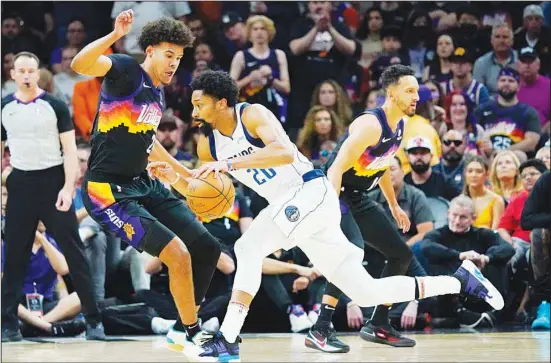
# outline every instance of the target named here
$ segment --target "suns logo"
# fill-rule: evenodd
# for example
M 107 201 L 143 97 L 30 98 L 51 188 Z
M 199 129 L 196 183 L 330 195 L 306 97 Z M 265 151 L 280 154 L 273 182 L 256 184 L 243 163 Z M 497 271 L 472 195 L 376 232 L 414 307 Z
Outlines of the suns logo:
M 135 231 L 132 225 L 128 223 L 125 223 L 123 226 L 123 230 L 126 234 L 127 238 L 130 240 L 132 240 L 132 238 L 135 233 Z

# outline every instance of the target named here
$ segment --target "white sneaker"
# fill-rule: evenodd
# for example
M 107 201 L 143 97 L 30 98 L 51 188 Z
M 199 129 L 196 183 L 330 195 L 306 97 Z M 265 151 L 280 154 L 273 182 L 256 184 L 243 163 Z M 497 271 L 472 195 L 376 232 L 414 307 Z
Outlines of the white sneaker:
M 167 334 L 171 328 L 172 328 L 176 321 L 177 320 L 169 320 L 163 319 L 159 317 L 154 317 L 152 320 L 151 325 L 152 331 L 156 334 Z
M 292 332 L 296 333 L 309 330 L 313 325 L 301 305 L 293 305 L 291 312 L 289 316 L 291 327 Z
M 171 328 L 166 336 L 167 343 L 167 347 L 171 350 L 183 353 L 187 357 L 189 361 L 197 362 L 202 360 L 200 356 L 204 351 L 200 346 L 200 341 L 203 334 L 207 334 L 201 331 L 195 335 L 194 339 L 190 341 L 188 338 L 186 333 Z
M 209 333 L 215 334 L 219 331 L 220 325 L 219 320 L 217 317 L 213 317 L 201 325 L 202 330 L 203 330 Z

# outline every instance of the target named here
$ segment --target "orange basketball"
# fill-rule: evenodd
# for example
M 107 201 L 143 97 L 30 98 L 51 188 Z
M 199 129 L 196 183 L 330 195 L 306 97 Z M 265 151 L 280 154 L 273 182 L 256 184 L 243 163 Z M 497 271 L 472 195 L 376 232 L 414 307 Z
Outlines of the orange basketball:
M 185 196 L 191 210 L 199 217 L 207 219 L 214 219 L 222 217 L 230 210 L 234 203 L 235 197 L 235 190 L 231 179 L 223 173 L 219 173 L 217 178 L 214 177 L 214 173 L 210 173 L 207 177 L 203 179 L 195 178 L 190 180 L 188 187 L 188 191 Z

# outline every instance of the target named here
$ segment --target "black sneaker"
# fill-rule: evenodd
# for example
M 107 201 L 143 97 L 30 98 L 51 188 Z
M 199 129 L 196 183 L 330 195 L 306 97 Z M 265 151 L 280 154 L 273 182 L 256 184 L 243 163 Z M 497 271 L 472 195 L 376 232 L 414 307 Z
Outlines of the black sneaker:
M 226 362 L 240 362 L 241 360 L 239 350 L 239 343 L 241 343 L 241 339 L 239 335 L 234 343 L 229 343 L 222 334 L 220 331 L 215 335 L 211 336 L 211 338 L 203 342 L 201 346 L 203 352 L 199 356 L 199 361 Z
M 413 347 L 416 345 L 416 341 L 412 339 L 403 336 L 398 333 L 390 324 L 386 325 L 375 326 L 369 320 L 360 332 L 360 337 L 365 340 L 370 342 L 389 345 L 395 347 Z
M 315 324 L 309 331 L 305 339 L 305 343 L 306 347 L 307 347 L 329 353 L 346 353 L 350 351 L 350 346 L 349 346 L 337 338 L 335 329 L 331 327 L 317 327 Z
M 52 336 L 59 337 L 73 337 L 81 333 L 86 330 L 86 324 L 82 321 L 77 319 L 73 319 L 73 320 L 57 322 L 52 324 L 51 331 Z
M 94 325 L 93 325 L 89 323 L 86 324 L 86 340 L 106 340 L 103 324 L 101 322 Z
M 2 330 L 2 340 L 1 338 L 2 343 L 7 342 L 13 342 L 22 341 L 23 337 L 19 329 L 14 329 L 6 327 L 3 327 Z

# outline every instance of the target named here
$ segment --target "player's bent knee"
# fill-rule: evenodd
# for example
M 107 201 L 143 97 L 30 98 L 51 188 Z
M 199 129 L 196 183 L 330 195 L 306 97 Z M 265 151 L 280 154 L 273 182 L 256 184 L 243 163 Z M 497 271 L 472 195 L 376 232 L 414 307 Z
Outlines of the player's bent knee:
M 211 234 L 208 232 L 202 235 L 189 247 L 189 251 L 191 255 L 192 261 L 206 263 L 210 263 L 214 262 L 216 264 L 220 256 L 221 252 L 221 246 L 219 241 Z
M 183 242 L 177 237 L 174 237 L 164 248 L 159 255 L 159 259 L 170 269 L 179 269 L 186 268 L 191 265 L 191 257 L 190 253 Z

